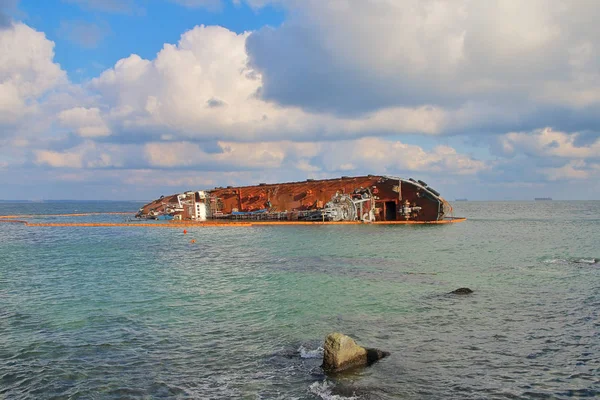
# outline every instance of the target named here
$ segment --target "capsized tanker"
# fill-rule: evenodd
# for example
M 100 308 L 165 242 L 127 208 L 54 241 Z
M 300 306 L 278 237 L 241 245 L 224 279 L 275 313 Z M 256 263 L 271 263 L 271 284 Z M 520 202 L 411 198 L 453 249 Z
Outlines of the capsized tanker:
M 388 221 L 409 222 L 433 222 L 452 219 L 452 206 L 423 181 L 387 176 L 369 175 L 364 176 L 317 180 L 309 179 L 304 181 L 273 184 L 261 183 L 255 186 L 219 187 L 210 190 L 188 191 L 183 193 L 164 196 L 143 206 L 135 217 L 141 218 L 207 221 L 212 220 L 269 220 L 334 222 L 349 221 L 372 222 Z

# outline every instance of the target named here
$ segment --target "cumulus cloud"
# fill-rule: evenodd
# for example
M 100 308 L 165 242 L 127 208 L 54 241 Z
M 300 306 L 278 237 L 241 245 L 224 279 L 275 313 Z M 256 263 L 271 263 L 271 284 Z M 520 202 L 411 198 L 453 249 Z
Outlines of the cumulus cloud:
M 331 173 L 348 172 L 363 174 L 371 172 L 385 173 L 425 172 L 462 175 L 472 175 L 489 168 L 484 162 L 460 153 L 448 146 L 439 146 L 428 152 L 418 146 L 405 144 L 399 141 L 390 141 L 377 138 L 364 138 L 356 140 L 312 143 L 292 142 L 287 141 L 254 143 L 218 142 L 220 151 L 209 153 L 202 150 L 197 144 L 186 142 L 164 143 L 148 143 L 144 149 L 148 162 L 155 167 L 171 168 L 180 167 L 196 167 L 201 166 L 203 170 L 240 170 L 278 169 L 283 168 L 305 172 L 316 172 Z
M 262 76 L 247 66 L 248 58 L 244 45 L 250 33 L 237 34 L 221 27 L 199 26 L 183 34 L 177 45 L 166 44 L 154 60 L 147 60 L 135 55 L 118 61 L 113 68 L 104 72 L 90 83 L 90 87 L 100 94 L 109 107 L 109 118 L 123 131 L 161 132 L 166 130 L 180 138 L 207 139 L 222 139 L 256 141 L 289 138 L 306 140 L 328 138 L 357 137 L 374 133 L 387 134 L 406 132 L 438 133 L 449 115 L 437 107 L 399 108 L 386 109 L 356 118 L 343 118 L 306 112 L 296 107 L 282 107 L 257 98 L 257 92 L 262 84 Z
M 144 146 L 147 159 L 151 165 L 158 167 L 202 166 L 208 170 L 222 170 L 275 169 L 281 167 L 285 162 L 308 157 L 315 157 L 318 153 L 319 145 L 312 143 L 296 143 L 287 141 L 277 142 L 243 143 L 235 142 L 217 142 L 218 150 L 210 153 L 205 152 L 199 145 L 187 142 L 163 143 L 150 143 Z
M 57 168 L 104 168 L 114 166 L 120 166 L 119 162 L 113 160 L 113 156 L 108 152 L 98 149 L 94 142 L 88 141 L 68 151 L 61 151 L 39 150 L 35 151 L 35 163 L 41 165 L 46 165 Z
M 81 168 L 83 165 L 83 154 L 76 152 L 65 152 L 43 151 L 37 151 L 36 156 L 36 164 L 45 164 L 52 167 L 60 167 Z
M 593 142 L 580 146 L 576 144 L 581 133 L 570 133 L 555 131 L 550 128 L 546 128 L 529 132 L 514 132 L 503 135 L 498 138 L 499 144 L 496 150 L 501 154 L 505 156 L 513 156 L 520 153 L 531 156 L 540 157 L 556 157 L 572 159 L 600 158 L 600 137 Z
M 0 125 L 14 124 L 28 112 L 35 112 L 38 98 L 59 85 L 66 82 L 66 75 L 59 65 L 53 62 L 54 52 L 54 43 L 46 39 L 45 35 L 21 23 L 16 23 L 5 29 L 0 30 L 0 83 Z
M 517 116 L 511 128 L 518 129 L 517 124 L 538 123 L 558 109 L 562 112 L 560 123 L 568 123 L 599 104 L 600 56 L 596 38 L 600 35 L 600 29 L 595 21 L 600 17 L 600 10 L 594 1 L 574 1 L 565 3 L 542 0 L 527 1 L 509 0 L 486 1 L 464 0 L 450 2 L 439 0 L 352 0 L 323 2 L 319 0 L 280 0 L 290 11 L 290 18 L 279 28 L 263 28 L 248 38 L 247 47 L 251 66 L 262 75 L 261 97 L 267 100 L 318 112 L 327 111 L 344 115 L 368 112 L 396 106 L 413 107 L 432 105 L 454 110 L 464 108 L 467 103 L 515 112 Z M 480 129 L 475 120 L 470 129 Z M 495 122 L 503 126 L 501 117 Z
M 138 187 L 167 187 L 174 191 L 174 188 L 208 188 L 219 184 L 223 185 L 225 174 L 220 173 L 216 174 L 212 173 L 199 173 L 196 171 L 166 171 L 158 175 L 154 169 L 137 169 L 135 170 L 130 170 L 128 175 L 121 178 L 124 183 Z M 155 191 L 151 197 L 155 197 Z
M 328 171 L 354 171 L 358 172 L 369 171 L 382 171 L 390 173 L 406 173 L 410 172 L 451 174 L 466 175 L 475 174 L 488 168 L 484 162 L 463 154 L 459 154 L 454 148 L 447 146 L 438 146 L 428 152 L 419 146 L 406 144 L 399 141 L 390 141 L 377 138 L 364 138 L 354 141 L 329 142 L 323 145 L 320 161 Z
M 62 111 L 58 115 L 58 119 L 62 126 L 74 129 L 79 136 L 86 137 L 100 137 L 110 135 L 111 131 L 103 119 L 98 108 L 91 108 L 77 107 Z
M 91 140 L 87 140 L 76 146 L 62 151 L 42 150 L 34 150 L 35 164 L 48 166 L 56 168 L 87 169 L 120 168 L 127 166 L 134 169 L 136 166 L 136 148 L 132 146 L 124 146 L 105 144 L 99 144 Z
M 596 135 L 589 135 L 579 132 L 568 132 L 556 131 L 550 128 L 544 128 L 526 132 L 512 132 L 499 136 L 491 147 L 491 152 L 500 158 L 490 163 L 490 168 L 481 175 L 482 179 L 495 182 L 509 182 L 516 183 L 520 182 L 537 183 L 545 182 L 590 181 L 599 176 L 600 164 L 600 138 Z
M 312 176 L 334 176 L 344 173 L 360 174 L 375 173 L 403 174 L 410 173 L 439 173 L 445 175 L 474 175 L 489 168 L 486 163 L 447 146 L 438 146 L 428 151 L 418 146 L 405 144 L 399 141 L 390 141 L 378 138 L 364 138 L 356 140 L 313 142 L 299 142 L 285 141 L 252 143 L 242 142 L 218 141 L 210 152 L 197 143 L 189 142 L 152 142 L 142 145 L 121 145 L 106 143 L 98 143 L 88 139 L 73 147 L 60 150 L 38 150 L 34 151 L 36 164 L 59 168 L 88 169 L 106 168 L 167 170 L 174 169 L 182 171 L 187 170 L 237 173 L 244 171 L 273 171 L 271 175 L 284 180 L 286 174 L 301 176 L 308 174 Z
M 542 173 L 546 175 L 548 179 L 552 181 L 569 180 L 581 180 L 588 179 L 596 171 L 588 169 L 588 165 L 583 160 L 578 160 L 576 161 L 572 161 L 561 167 L 555 168 L 546 168 L 542 169 Z M 594 165 L 595 169 L 597 170 L 598 165 Z

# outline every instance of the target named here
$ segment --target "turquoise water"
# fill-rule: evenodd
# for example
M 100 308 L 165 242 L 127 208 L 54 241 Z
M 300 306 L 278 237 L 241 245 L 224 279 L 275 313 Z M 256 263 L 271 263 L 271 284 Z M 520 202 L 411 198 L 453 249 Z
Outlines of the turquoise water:
M 431 399 L 450 398 L 475 399 L 576 398 L 600 396 L 600 263 L 600 202 L 551 202 L 456 202 L 454 214 L 469 217 L 467 222 L 442 226 L 288 226 L 188 228 L 185 236 L 181 229 L 157 229 L 138 227 L 27 227 L 20 224 L 0 223 L 0 399 L 92 398 L 99 399 L 197 398 L 202 399 Z M 320 347 L 325 336 L 334 330 L 346 333 L 363 345 L 390 351 L 392 355 L 371 367 L 329 378 L 320 370 Z M 61 213 L 95 211 L 137 211 L 138 203 L 62 203 L 58 204 L 0 204 L 0 214 Z M 72 222 L 95 220 L 122 222 L 124 215 L 40 218 L 35 222 L 67 219 Z M 467 296 L 447 295 L 451 290 L 467 286 L 476 292 Z

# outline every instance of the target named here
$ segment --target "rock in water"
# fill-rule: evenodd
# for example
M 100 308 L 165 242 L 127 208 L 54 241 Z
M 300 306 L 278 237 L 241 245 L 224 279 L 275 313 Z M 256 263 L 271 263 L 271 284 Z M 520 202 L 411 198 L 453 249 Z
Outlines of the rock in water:
M 453 291 L 449 293 L 452 294 L 457 294 L 462 295 L 474 293 L 472 292 L 474 291 L 468 288 L 460 288 Z
M 375 349 L 364 348 L 356 344 L 352 338 L 343 334 L 335 332 L 328 335 L 325 339 L 323 361 L 322 368 L 328 372 L 338 372 L 352 367 L 365 366 L 369 365 L 389 355 L 391 353 Z

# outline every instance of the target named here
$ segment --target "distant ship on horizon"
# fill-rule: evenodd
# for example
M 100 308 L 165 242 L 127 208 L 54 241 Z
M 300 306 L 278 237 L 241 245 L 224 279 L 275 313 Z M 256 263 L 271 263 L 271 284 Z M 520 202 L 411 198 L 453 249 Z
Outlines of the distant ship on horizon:
M 537 197 L 533 199 L 536 201 L 550 201 L 553 199 L 550 197 Z
M 456 198 L 455 201 L 458 202 L 464 202 L 469 200 L 466 198 Z

